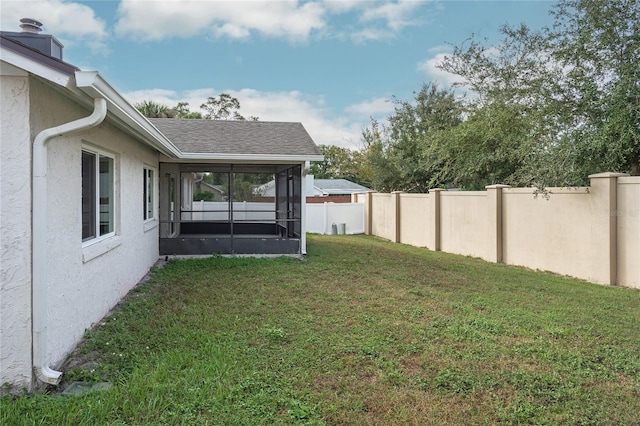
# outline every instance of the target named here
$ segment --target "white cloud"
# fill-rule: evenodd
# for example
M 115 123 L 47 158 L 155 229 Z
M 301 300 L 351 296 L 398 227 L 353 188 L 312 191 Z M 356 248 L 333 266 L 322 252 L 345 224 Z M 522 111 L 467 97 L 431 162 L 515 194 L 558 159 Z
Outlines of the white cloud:
M 386 39 L 393 38 L 395 34 L 393 32 L 383 28 L 365 28 L 361 30 L 356 31 L 351 34 L 351 38 L 354 42 L 359 43 L 364 42 L 370 40 L 382 40 Z
M 118 8 L 119 20 L 116 26 L 116 32 L 122 36 L 133 36 L 148 40 L 158 40 L 175 37 L 191 37 L 199 34 L 237 38 L 247 38 L 254 32 L 270 37 L 287 38 L 293 41 L 305 41 L 313 31 L 322 29 L 326 24 L 324 17 L 324 9 L 318 2 L 301 3 L 294 1 L 221 1 L 210 0 L 192 1 L 162 0 L 148 1 L 122 0 Z
M 440 69 L 436 66 L 439 64 L 450 54 L 440 52 L 431 57 L 426 59 L 417 65 L 418 70 L 426 74 L 431 80 L 433 82 L 446 87 L 454 86 L 452 84 L 462 81 L 460 77 L 456 75 Z
M 227 91 L 239 100 L 241 105 L 241 113 L 246 116 L 257 116 L 262 121 L 286 121 L 301 122 L 317 144 L 334 145 L 351 148 L 356 148 L 359 143 L 362 126 L 360 122 L 348 120 L 344 117 L 336 118 L 330 117 L 330 112 L 324 108 L 324 98 L 305 95 L 299 91 L 281 92 L 266 92 L 250 89 L 243 89 L 239 91 Z
M 348 35 L 355 43 L 364 42 L 370 40 L 381 40 L 393 38 L 403 29 L 408 26 L 420 24 L 419 20 L 415 19 L 417 9 L 421 8 L 426 2 L 422 1 L 408 0 L 400 0 L 396 1 L 329 1 L 324 4 L 329 5 L 329 11 L 336 13 L 342 13 L 355 11 L 360 14 L 357 18 L 360 26 L 350 26 Z
M 301 122 L 317 144 L 336 145 L 353 149 L 359 147 L 361 130 L 364 126 L 368 125 L 368 117 L 357 116 L 333 118 L 330 112 L 324 106 L 325 102 L 322 97 L 306 95 L 298 91 L 280 92 L 266 92 L 247 88 L 240 90 L 217 90 L 213 88 L 202 88 L 180 92 L 162 89 L 139 90 L 122 94 L 130 103 L 134 104 L 146 100 L 150 100 L 171 107 L 182 101 L 188 102 L 192 111 L 197 111 L 202 103 L 210 96 L 216 96 L 223 91 L 238 99 L 241 106 L 240 113 L 246 117 L 255 116 L 259 117 L 260 121 L 282 121 Z M 364 109 L 364 103 L 353 109 L 352 113 Z
M 352 11 L 356 9 L 362 8 L 363 4 L 363 0 L 322 0 L 322 4 L 329 12 L 338 14 L 345 13 Z
M 364 119 L 368 119 L 371 117 L 379 119 L 388 116 L 393 112 L 395 107 L 392 101 L 388 98 L 377 98 L 348 106 L 344 111 L 354 118 Z
M 381 3 L 371 2 L 372 6 L 365 10 L 361 18 L 365 22 L 381 20 L 386 23 L 387 27 L 396 32 L 407 26 L 415 24 L 412 18 L 415 9 L 421 6 L 419 1 L 412 0 L 403 0 L 396 2 Z
M 16 1 L 12 0 L 1 0 L 0 5 L 0 26 L 3 31 L 21 31 L 19 20 L 26 17 L 35 19 L 43 23 L 43 32 L 53 35 L 67 47 L 82 44 L 86 45 L 96 52 L 106 51 L 105 41 L 108 35 L 105 22 L 97 17 L 90 7 L 79 3 L 60 0 Z
M 155 102 L 169 107 L 173 107 L 179 102 L 183 100 L 183 98 L 179 96 L 178 92 L 172 90 L 158 89 L 148 89 L 144 90 L 140 90 L 124 93 L 121 94 L 133 105 L 146 100 Z
M 136 37 L 141 40 L 156 41 L 175 37 L 188 38 L 196 35 L 245 39 L 255 35 L 286 39 L 293 42 L 306 42 L 311 36 L 349 38 L 357 42 L 384 39 L 395 37 L 406 26 L 417 24 L 415 11 L 424 5 L 424 1 L 404 0 L 376 1 L 330 0 L 303 1 L 299 0 L 224 1 L 214 0 L 151 0 L 147 1 L 131 0 L 122 0 L 118 8 L 119 20 L 114 28 L 119 36 Z M 344 19 L 329 19 L 335 17 L 344 17 Z

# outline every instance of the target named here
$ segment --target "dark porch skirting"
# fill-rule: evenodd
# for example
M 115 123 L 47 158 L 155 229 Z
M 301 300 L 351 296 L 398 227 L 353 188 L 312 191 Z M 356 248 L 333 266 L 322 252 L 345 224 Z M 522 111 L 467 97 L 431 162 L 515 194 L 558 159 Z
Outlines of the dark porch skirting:
M 288 237 L 283 233 L 285 229 L 273 224 L 247 223 L 234 223 L 232 235 L 229 223 L 204 222 L 182 223 L 181 225 L 181 231 L 179 235 L 169 238 L 160 238 L 159 243 L 160 255 L 194 255 L 229 254 L 300 254 L 300 240 L 298 236 Z

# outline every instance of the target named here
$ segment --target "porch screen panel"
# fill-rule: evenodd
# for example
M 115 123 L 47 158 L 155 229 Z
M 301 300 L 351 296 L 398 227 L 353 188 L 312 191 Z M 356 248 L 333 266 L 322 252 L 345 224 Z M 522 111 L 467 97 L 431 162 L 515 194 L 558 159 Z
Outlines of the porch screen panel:
M 277 212 L 276 217 L 278 226 L 286 231 L 287 227 L 288 207 L 288 171 L 285 170 L 277 173 L 275 178 L 276 194 L 276 208 Z
M 290 236 L 300 237 L 301 233 L 301 196 L 302 198 L 301 189 L 301 166 L 297 166 L 289 170 L 291 171 L 290 180 L 292 189 L 290 197 L 290 208 L 293 221 L 290 228 L 294 235 Z

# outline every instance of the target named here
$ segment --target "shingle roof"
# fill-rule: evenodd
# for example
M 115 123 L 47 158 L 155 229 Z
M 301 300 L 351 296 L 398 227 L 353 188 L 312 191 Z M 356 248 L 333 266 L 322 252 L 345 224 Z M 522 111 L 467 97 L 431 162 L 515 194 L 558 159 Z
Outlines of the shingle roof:
M 51 68 L 64 73 L 70 76 L 74 75 L 75 71 L 79 71 L 80 69 L 70 64 L 58 59 L 45 54 L 10 37 L 13 34 L 19 34 L 21 33 L 8 32 L 4 31 L 0 33 L 0 45 L 8 49 L 21 55 L 39 62 Z
M 349 195 L 355 193 L 360 193 L 370 191 L 370 189 L 346 179 L 313 179 L 313 195 L 321 196 L 326 195 Z M 259 188 L 259 192 L 262 196 L 271 197 L 275 196 L 275 181 L 271 180 Z
M 256 155 L 321 155 L 319 150 L 301 123 L 289 122 L 244 121 L 236 120 L 178 119 L 154 118 L 148 120 L 184 153 Z
M 328 194 L 336 195 L 341 194 L 349 194 L 353 193 L 370 191 L 370 189 L 346 179 L 314 179 L 314 186 L 318 188 L 324 192 Z

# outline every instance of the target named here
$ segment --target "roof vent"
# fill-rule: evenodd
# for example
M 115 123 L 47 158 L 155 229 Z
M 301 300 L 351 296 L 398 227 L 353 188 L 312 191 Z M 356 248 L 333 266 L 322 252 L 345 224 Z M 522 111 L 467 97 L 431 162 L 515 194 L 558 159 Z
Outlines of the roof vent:
M 24 33 L 32 33 L 36 34 L 42 31 L 42 23 L 34 19 L 30 18 L 23 18 L 19 21 L 21 22 L 20 26 L 22 29 Z
M 20 18 L 22 32 L 12 32 L 4 31 L 0 32 L 2 36 L 11 39 L 39 52 L 46 55 L 59 60 L 63 60 L 62 52 L 64 47 L 55 37 L 49 34 L 40 34 L 43 24 L 38 20 L 31 18 Z

